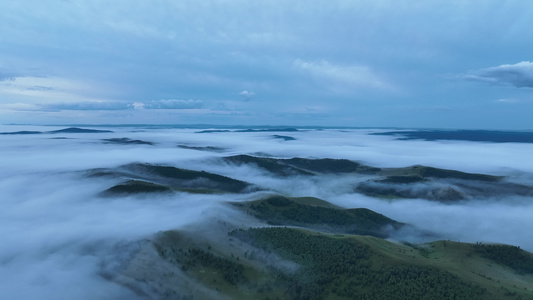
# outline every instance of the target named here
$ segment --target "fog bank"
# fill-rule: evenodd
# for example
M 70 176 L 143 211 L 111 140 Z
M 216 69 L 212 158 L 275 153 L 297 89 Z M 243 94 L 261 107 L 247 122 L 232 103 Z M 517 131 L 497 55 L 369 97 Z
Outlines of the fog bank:
M 0 235 L 3 239 L 0 248 L 0 299 L 134 299 L 138 297 L 129 290 L 107 279 L 136 249 L 138 241 L 164 230 L 196 227 L 214 218 L 245 221 L 224 202 L 256 199 L 258 194 L 215 194 L 209 195 L 182 193 L 142 196 L 101 197 L 99 193 L 122 181 L 117 178 L 97 178 L 85 176 L 87 170 L 95 168 L 112 168 L 132 162 L 155 163 L 196 170 L 203 170 L 239 179 L 288 196 L 315 196 L 345 207 L 366 207 L 398 221 L 405 222 L 438 234 L 441 238 L 469 242 L 483 241 L 509 243 L 533 252 L 530 233 L 533 228 L 533 200 L 526 197 L 496 197 L 445 204 L 421 199 L 383 200 L 354 193 L 354 185 L 368 179 L 368 175 L 344 175 L 277 177 L 252 165 L 237 166 L 221 162 L 220 158 L 236 154 L 267 155 L 282 158 L 300 157 L 313 158 L 346 158 L 377 167 L 403 167 L 417 164 L 463 171 L 509 176 L 508 180 L 528 184 L 533 182 L 533 165 L 527 163 L 533 150 L 533 145 L 508 143 L 496 144 L 476 142 L 397 140 L 392 137 L 367 135 L 378 130 L 303 130 L 288 133 L 294 140 L 275 139 L 272 132 L 229 132 L 199 133 L 194 129 L 173 129 L 116 128 L 110 133 L 77 133 L 26 135 L 0 135 Z M 143 145 L 105 143 L 109 138 L 126 138 L 154 143 Z M 24 130 L 50 131 L 57 128 L 24 126 Z M 22 129 L 2 125 L 3 131 L 16 131 Z M 215 146 L 218 151 L 208 151 Z

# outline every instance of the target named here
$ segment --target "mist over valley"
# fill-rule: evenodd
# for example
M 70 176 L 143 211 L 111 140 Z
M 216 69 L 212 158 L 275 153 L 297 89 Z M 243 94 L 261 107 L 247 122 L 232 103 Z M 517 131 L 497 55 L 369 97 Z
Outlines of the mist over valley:
M 4 125 L 0 128 L 0 197 L 3 208 L 0 212 L 0 234 L 3 240 L 0 249 L 0 293 L 2 299 L 242 299 L 248 296 L 297 299 L 321 299 L 331 295 L 344 299 L 367 295 L 381 295 L 385 300 L 401 287 L 388 282 L 379 289 L 377 281 L 404 276 L 405 271 L 415 274 L 411 283 L 404 283 L 401 289 L 422 284 L 425 289 L 405 291 L 410 296 L 431 295 L 432 278 L 445 278 L 441 287 L 456 293 L 457 298 L 510 299 L 533 296 L 533 240 L 529 237 L 533 226 L 533 167 L 528 163 L 533 143 L 499 143 L 475 141 L 399 139 L 384 129 L 282 128 L 243 128 L 101 127 L 68 128 L 64 127 Z M 329 269 L 336 270 L 331 276 L 321 277 Z

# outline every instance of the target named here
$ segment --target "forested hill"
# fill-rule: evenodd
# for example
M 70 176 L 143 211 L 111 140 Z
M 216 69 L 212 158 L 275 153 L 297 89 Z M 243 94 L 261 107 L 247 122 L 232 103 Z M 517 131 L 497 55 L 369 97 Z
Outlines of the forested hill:
M 533 299 L 533 289 L 532 254 L 512 246 L 476 244 L 441 241 L 424 244 L 397 243 L 370 236 L 319 233 L 311 230 L 283 227 L 264 227 L 230 230 L 225 238 L 201 237 L 192 233 L 172 231 L 160 233 L 148 248 L 154 248 L 158 258 L 153 258 L 161 267 L 154 268 L 153 264 L 146 260 L 146 252 L 132 261 L 136 271 L 128 270 L 128 274 L 139 280 L 145 280 L 149 286 L 157 286 L 164 297 L 175 295 L 180 299 L 396 299 L 516 299 Z M 150 271 L 150 276 L 137 271 L 144 268 Z
M 401 230 L 406 225 L 367 209 L 343 209 L 323 200 L 311 197 L 295 198 L 272 195 L 261 199 L 245 202 L 232 202 L 228 204 L 263 223 L 261 227 L 248 227 L 214 219 L 212 225 L 189 230 L 160 232 L 149 243 L 145 244 L 122 272 L 125 277 L 134 279 L 136 288 L 140 286 L 151 291 L 151 298 L 164 299 L 376 299 L 533 299 L 533 255 L 515 246 L 477 243 L 473 244 L 448 241 L 440 241 L 418 244 L 391 241 L 381 238 L 386 232 L 383 227 Z

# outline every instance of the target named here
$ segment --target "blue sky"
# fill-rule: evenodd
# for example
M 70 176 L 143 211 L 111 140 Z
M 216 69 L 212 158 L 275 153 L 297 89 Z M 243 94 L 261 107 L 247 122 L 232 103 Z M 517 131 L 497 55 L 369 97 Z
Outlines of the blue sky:
M 367 1 L 319 0 L 263 1 L 120 0 L 114 1 L 5 0 L 0 2 L 0 123 L 69 124 L 192 124 L 297 125 L 507 129 L 533 129 L 533 29 L 533 2 L 492 0 L 462 1 L 393 1 L 379 0 Z

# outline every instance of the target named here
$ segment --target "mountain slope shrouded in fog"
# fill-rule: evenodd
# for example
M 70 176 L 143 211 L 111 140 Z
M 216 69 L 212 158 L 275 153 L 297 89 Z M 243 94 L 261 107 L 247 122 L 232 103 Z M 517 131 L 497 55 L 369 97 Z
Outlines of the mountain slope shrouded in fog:
M 533 281 L 531 251 L 533 166 L 527 164 L 533 145 L 526 143 L 493 143 L 470 141 L 400 140 L 388 135 L 373 135 L 387 130 L 306 128 L 289 131 L 292 139 L 272 138 L 272 129 L 200 128 L 144 127 L 75 127 L 3 126 L 2 131 L 22 134 L 0 134 L 0 235 L 3 239 L 0 256 L 0 298 L 5 299 L 169 299 L 192 296 L 196 299 L 244 299 L 249 295 L 261 298 L 321 299 L 332 296 L 342 299 L 378 296 L 386 300 L 398 290 L 411 300 L 425 294 L 437 300 L 445 294 L 468 299 L 515 299 L 531 297 Z

